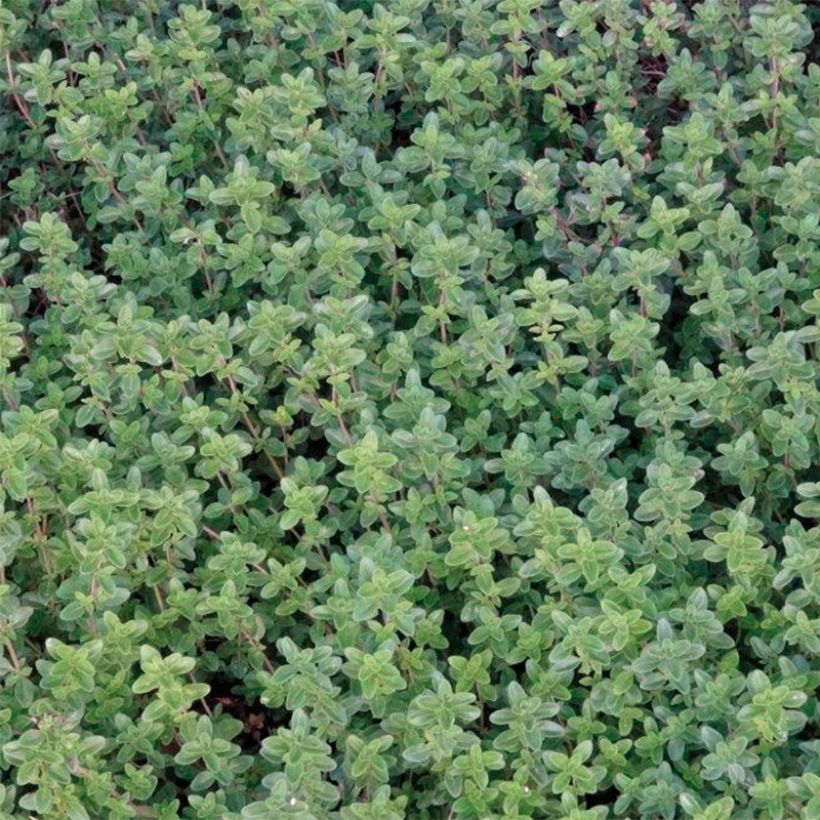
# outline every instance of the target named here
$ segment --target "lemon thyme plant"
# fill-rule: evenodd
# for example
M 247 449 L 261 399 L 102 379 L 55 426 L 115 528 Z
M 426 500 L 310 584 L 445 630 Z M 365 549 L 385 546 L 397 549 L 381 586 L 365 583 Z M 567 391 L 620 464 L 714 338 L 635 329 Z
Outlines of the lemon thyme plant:
M 694 818 L 698 820 L 820 818 L 820 362 L 820 72 L 814 38 L 819 6 L 782 0 L 205 0 L 198 4 L 155 0 L 3 0 L 0 24 L 0 817 L 302 820 Z

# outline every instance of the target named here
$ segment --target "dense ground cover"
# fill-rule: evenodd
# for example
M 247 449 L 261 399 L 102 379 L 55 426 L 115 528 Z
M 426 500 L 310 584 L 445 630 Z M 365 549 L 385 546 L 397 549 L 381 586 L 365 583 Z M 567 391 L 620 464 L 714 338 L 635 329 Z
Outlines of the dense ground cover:
M 820 11 L 794 2 L 624 0 L 204 0 L 200 5 L 158 0 L 3 0 L 0 28 L 0 816 L 14 818 L 477 818 L 820 818 L 820 473 L 820 250 L 820 73 L 812 36 Z

